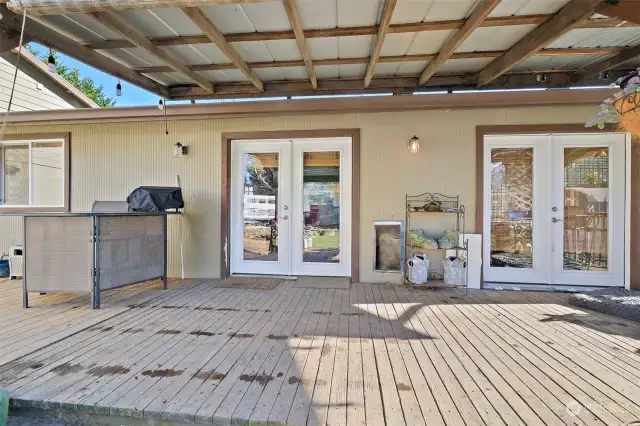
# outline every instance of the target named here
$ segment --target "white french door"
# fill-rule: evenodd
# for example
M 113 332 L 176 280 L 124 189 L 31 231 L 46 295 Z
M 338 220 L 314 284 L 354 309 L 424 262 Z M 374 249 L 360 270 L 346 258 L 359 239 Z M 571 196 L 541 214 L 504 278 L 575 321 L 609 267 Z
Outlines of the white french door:
M 598 286 L 625 286 L 625 209 L 627 192 L 625 180 L 627 135 L 620 133 L 594 134 L 513 135 L 489 136 L 485 138 L 484 157 L 484 169 L 483 280 L 489 282 Z
M 232 141 L 231 228 L 231 273 L 277 275 L 351 276 L 351 138 L 337 138 L 333 139 L 316 139 L 253 141 Z

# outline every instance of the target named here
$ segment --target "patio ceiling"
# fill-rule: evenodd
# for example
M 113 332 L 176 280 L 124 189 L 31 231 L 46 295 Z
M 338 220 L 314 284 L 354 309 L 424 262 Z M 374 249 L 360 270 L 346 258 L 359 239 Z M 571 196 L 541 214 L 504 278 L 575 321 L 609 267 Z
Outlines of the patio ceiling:
M 26 38 L 43 44 L 164 97 L 175 99 L 317 95 L 348 93 L 410 93 L 417 90 L 477 88 L 561 87 L 571 85 L 603 85 L 640 65 L 640 0 L 620 0 L 616 7 L 600 0 L 229 0 L 149 0 L 141 3 L 121 0 L 0 0 L 0 38 L 9 41 L 21 27 L 22 11 L 27 10 Z M 598 74 L 610 70 L 607 77 Z

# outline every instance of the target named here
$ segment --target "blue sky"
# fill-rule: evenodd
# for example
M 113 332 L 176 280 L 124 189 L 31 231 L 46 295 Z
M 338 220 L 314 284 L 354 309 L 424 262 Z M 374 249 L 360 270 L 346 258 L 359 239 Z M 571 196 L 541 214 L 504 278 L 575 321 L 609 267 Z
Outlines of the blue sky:
M 106 96 L 116 99 L 116 106 L 128 106 L 157 105 L 159 100 L 158 96 L 147 91 L 134 86 L 124 81 L 121 81 L 122 87 L 122 96 L 117 97 L 115 93 L 116 89 L 117 79 L 112 76 L 102 72 L 74 59 L 59 53 L 59 56 L 65 64 L 73 68 L 78 68 L 82 77 L 89 77 L 93 78 L 97 85 L 103 85 Z M 46 54 L 49 50 L 37 44 L 33 43 L 31 45 L 34 50 L 40 54 Z

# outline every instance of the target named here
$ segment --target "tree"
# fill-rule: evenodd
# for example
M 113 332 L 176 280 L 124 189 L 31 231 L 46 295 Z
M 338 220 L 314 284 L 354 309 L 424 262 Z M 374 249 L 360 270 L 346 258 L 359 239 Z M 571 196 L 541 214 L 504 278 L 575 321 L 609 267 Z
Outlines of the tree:
M 95 81 L 90 77 L 81 77 L 78 68 L 71 68 L 64 63 L 57 52 L 53 53 L 55 61 L 56 72 L 67 81 L 82 92 L 88 97 L 102 107 L 114 107 L 116 104 L 116 100 L 108 97 L 104 94 L 104 89 L 103 85 L 96 85 Z M 48 63 L 49 53 L 38 54 L 29 44 L 25 47 L 43 62 Z

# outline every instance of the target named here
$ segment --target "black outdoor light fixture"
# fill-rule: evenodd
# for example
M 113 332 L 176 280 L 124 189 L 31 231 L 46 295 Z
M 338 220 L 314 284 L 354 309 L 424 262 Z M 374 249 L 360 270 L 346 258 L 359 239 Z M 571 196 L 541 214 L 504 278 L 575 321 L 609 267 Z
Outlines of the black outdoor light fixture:
M 188 147 L 180 142 L 176 142 L 173 147 L 173 153 L 174 157 L 178 158 L 188 154 Z
M 408 140 L 408 143 L 407 147 L 410 153 L 416 153 L 419 151 L 420 145 L 420 139 L 416 136 L 414 135 L 413 137 Z
M 118 80 L 118 82 L 116 86 L 116 96 L 121 96 L 122 94 L 122 86 L 120 82 L 120 80 Z
M 47 62 L 48 64 L 48 70 L 51 72 L 56 72 L 56 64 L 54 54 L 54 52 L 52 48 L 49 49 L 49 54 Z

